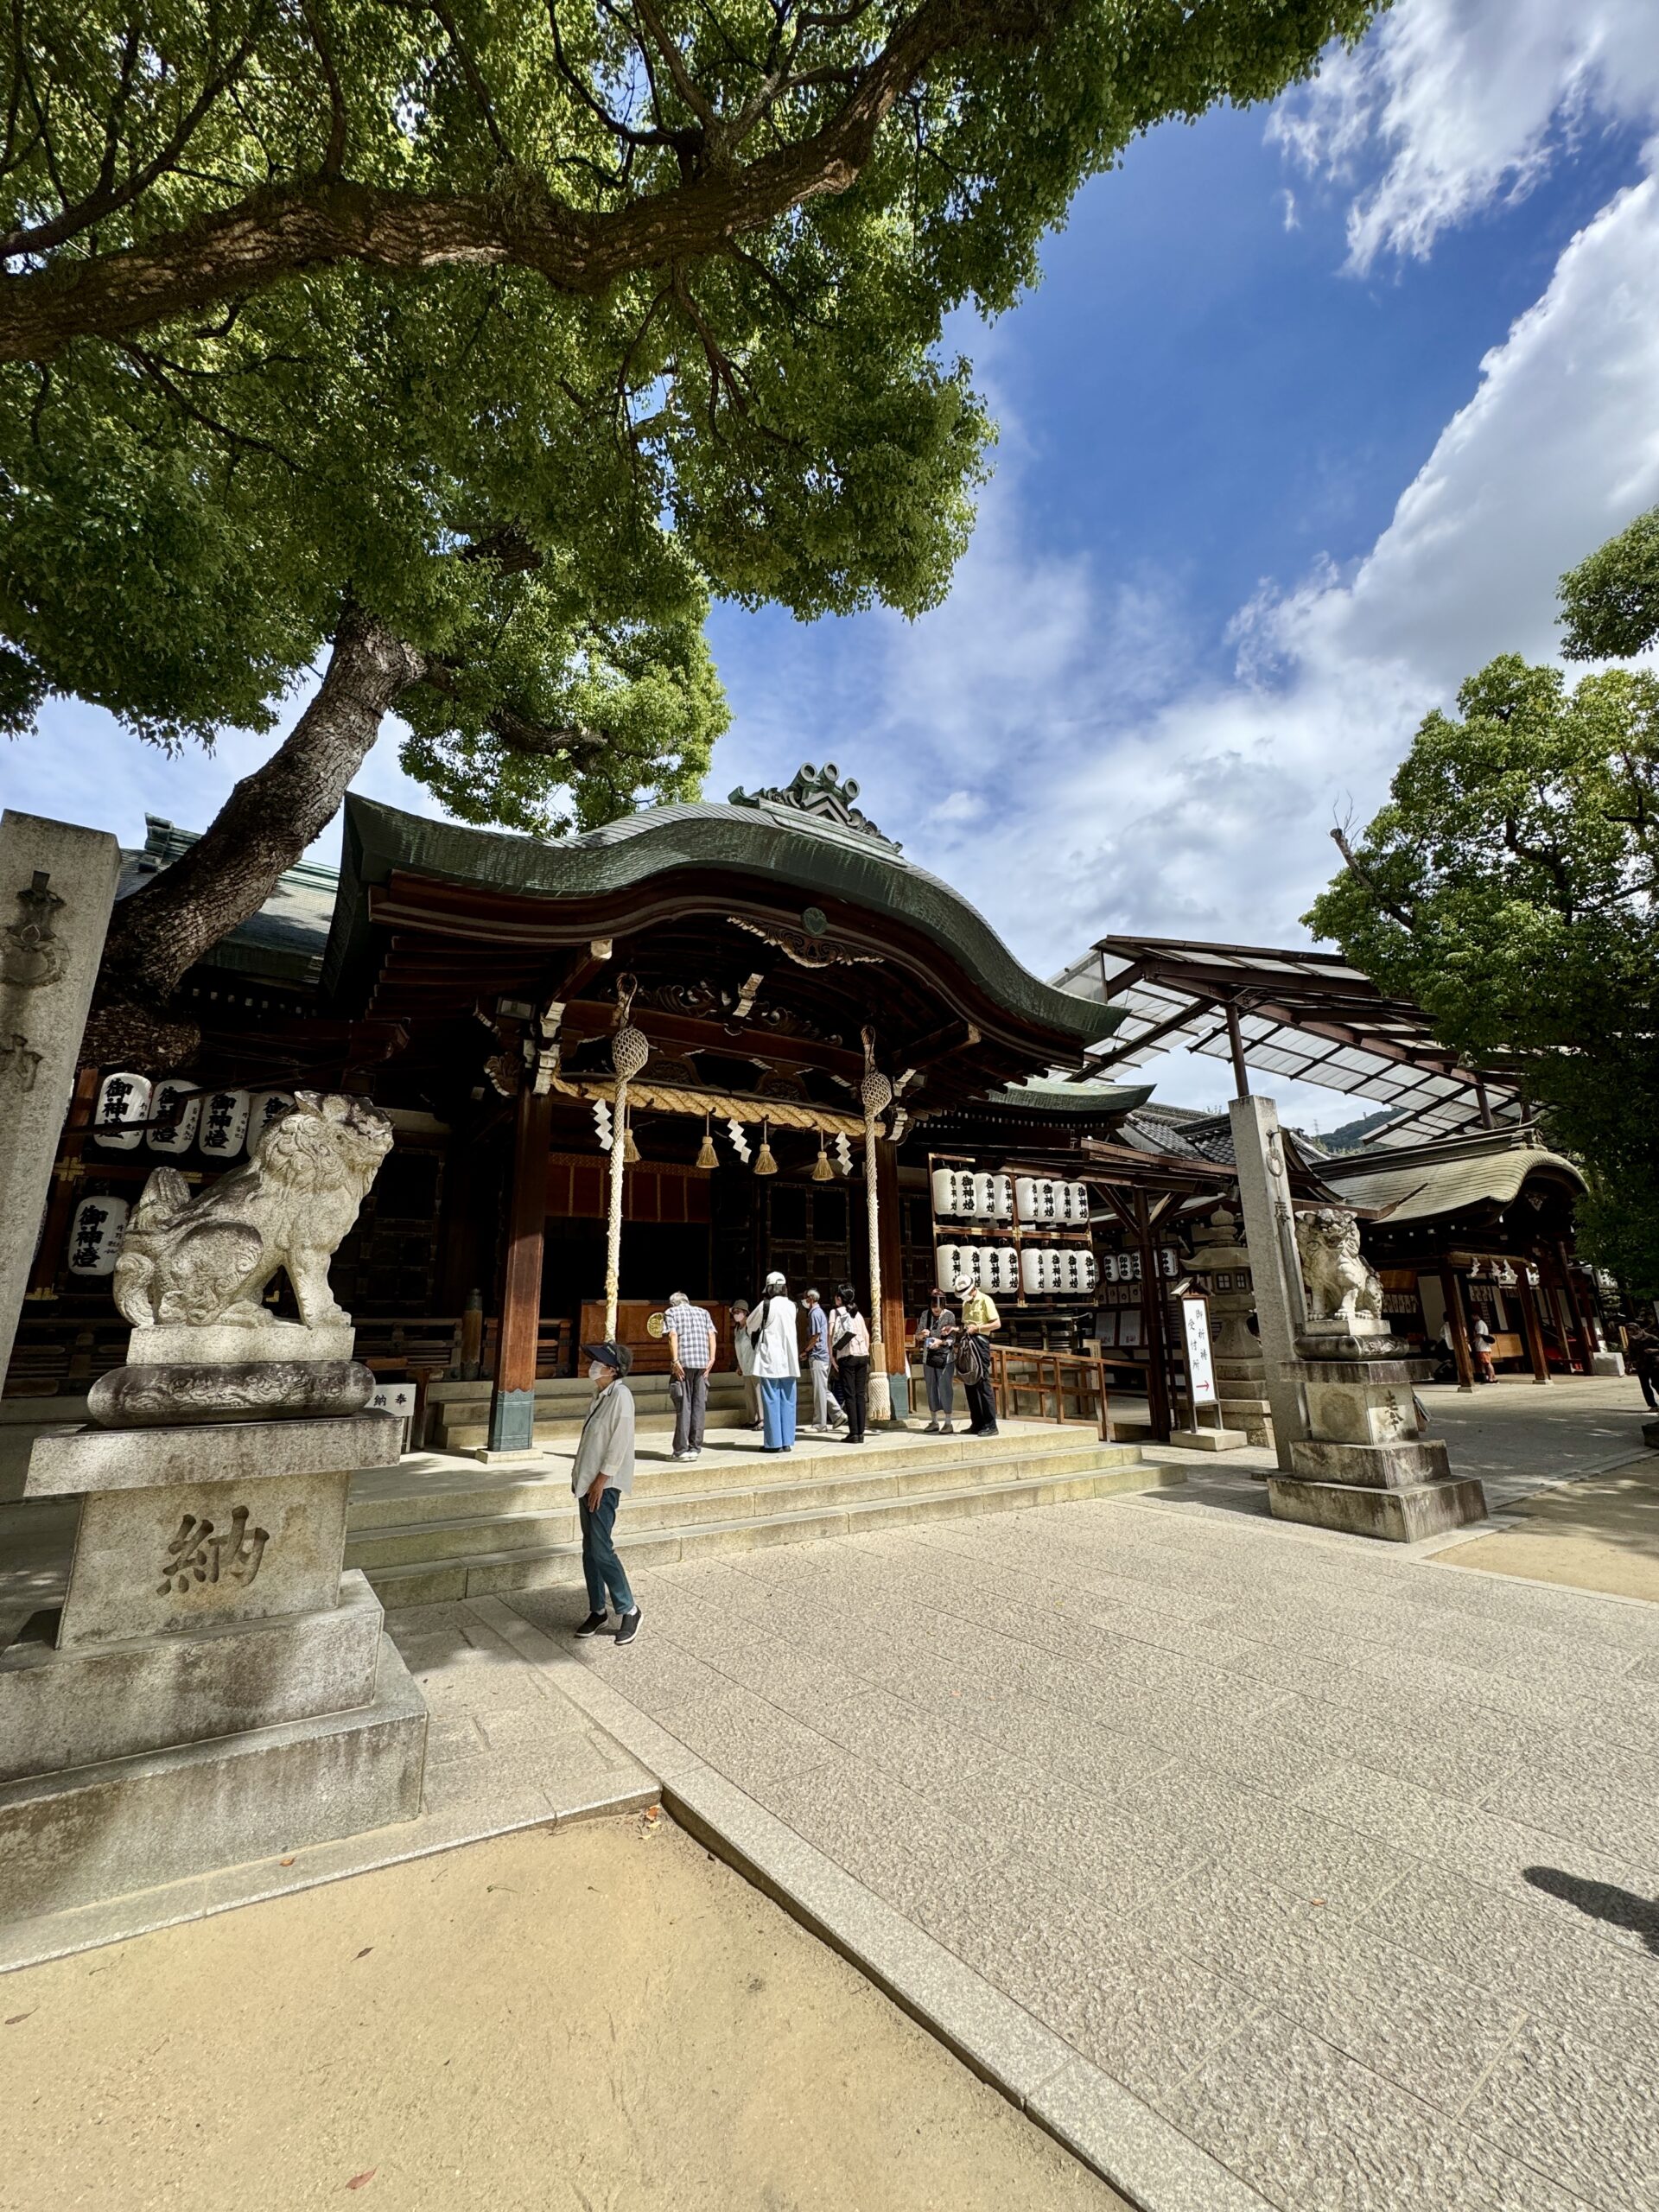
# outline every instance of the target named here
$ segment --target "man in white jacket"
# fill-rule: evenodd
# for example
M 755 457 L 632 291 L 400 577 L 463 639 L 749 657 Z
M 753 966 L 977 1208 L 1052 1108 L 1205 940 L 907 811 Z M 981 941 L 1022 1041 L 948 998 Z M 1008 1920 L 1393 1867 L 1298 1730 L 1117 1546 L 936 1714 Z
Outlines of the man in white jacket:
M 800 1367 L 796 1304 L 787 1296 L 785 1275 L 774 1270 L 766 1279 L 764 1292 L 750 1319 L 750 1334 L 755 1347 L 754 1375 L 760 1394 L 763 1426 L 763 1449 L 769 1453 L 792 1451 L 797 1427 L 797 1394 Z

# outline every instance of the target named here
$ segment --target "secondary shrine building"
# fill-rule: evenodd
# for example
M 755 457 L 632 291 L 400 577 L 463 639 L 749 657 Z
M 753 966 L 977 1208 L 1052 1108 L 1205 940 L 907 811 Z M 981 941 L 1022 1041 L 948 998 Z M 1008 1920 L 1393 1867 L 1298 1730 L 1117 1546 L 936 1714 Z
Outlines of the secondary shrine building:
M 74 1390 L 123 1355 L 108 1279 L 129 1207 L 161 1159 L 198 1181 L 234 1165 L 296 1088 L 360 1090 L 391 1112 L 399 1138 L 333 1272 L 336 1294 L 359 1321 L 359 1351 L 386 1370 L 494 1375 L 492 1442 L 528 1444 L 537 1376 L 571 1371 L 576 1344 L 603 1322 L 610 1145 L 618 1124 L 611 1039 L 625 1014 L 651 1048 L 628 1089 L 617 1325 L 645 1372 L 666 1363 L 658 1316 L 675 1288 L 712 1307 L 729 1365 L 728 1306 L 778 1268 L 798 1292 L 880 1278 L 886 1363 L 902 1411 L 909 1331 L 939 1272 L 962 1268 L 993 1289 L 1015 1342 L 1076 1349 L 1092 1329 L 1098 1268 L 1078 1167 L 1086 1145 L 1112 1140 L 1146 1088 L 1053 1082 L 1118 1027 L 1119 1011 L 1043 982 L 1023 968 L 965 898 L 916 865 L 856 807 L 857 785 L 805 767 L 787 788 L 646 810 L 558 842 L 479 830 L 347 799 L 340 873 L 302 867 L 186 982 L 202 1039 L 198 1062 L 158 1077 L 127 1069 L 84 1071 L 8 1389 Z M 162 867 L 191 841 L 161 823 L 129 875 Z

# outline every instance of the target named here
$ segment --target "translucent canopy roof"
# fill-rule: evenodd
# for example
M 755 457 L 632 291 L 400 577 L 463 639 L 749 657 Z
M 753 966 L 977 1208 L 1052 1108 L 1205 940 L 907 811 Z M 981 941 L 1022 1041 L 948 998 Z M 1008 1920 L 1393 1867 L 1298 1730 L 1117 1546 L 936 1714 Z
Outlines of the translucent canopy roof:
M 1224 1061 L 1231 1058 L 1233 1024 L 1248 1068 L 1350 1094 L 1395 1111 L 1395 1120 L 1370 1134 L 1367 1142 L 1389 1146 L 1412 1145 L 1493 1124 L 1514 1123 L 1523 1118 L 1511 1077 L 1466 1065 L 1435 1039 L 1422 1011 L 1409 1001 L 1388 996 L 1338 954 L 1110 935 L 1052 981 L 1065 992 L 1097 996 L 1124 1012 L 1119 1028 L 1090 1058 L 1090 1075 L 1117 1077 L 1165 1052 L 1185 1049 Z

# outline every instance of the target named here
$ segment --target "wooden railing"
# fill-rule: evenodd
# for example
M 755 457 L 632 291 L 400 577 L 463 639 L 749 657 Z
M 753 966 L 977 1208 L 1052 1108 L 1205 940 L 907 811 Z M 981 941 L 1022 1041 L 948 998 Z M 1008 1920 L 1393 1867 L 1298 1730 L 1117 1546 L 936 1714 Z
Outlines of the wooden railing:
M 999 1417 L 1093 1423 L 1102 1441 L 1112 1441 L 1105 1363 L 1100 1357 L 1012 1347 L 992 1346 L 991 1381 Z M 1021 1404 L 1021 1400 L 1036 1398 L 1034 1411 Z

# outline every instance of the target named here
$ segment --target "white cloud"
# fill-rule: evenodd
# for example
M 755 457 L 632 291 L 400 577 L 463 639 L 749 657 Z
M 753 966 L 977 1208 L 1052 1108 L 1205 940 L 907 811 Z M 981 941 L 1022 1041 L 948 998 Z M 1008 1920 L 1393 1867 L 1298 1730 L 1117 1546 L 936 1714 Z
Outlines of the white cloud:
M 1385 251 L 1422 258 L 1442 232 L 1492 204 L 1524 194 L 1545 171 L 1560 143 L 1605 120 L 1645 124 L 1659 108 L 1659 35 L 1653 0 L 1399 0 L 1360 48 L 1330 56 L 1319 79 L 1274 111 L 1268 134 L 1313 174 L 1347 183 L 1382 161 L 1382 173 L 1362 183 L 1351 207 L 1348 228 L 1351 264 L 1363 271 Z
M 1192 645 L 1175 596 L 1149 578 L 1128 591 L 1104 588 L 1086 559 L 1049 556 L 1031 543 L 1016 475 L 1002 474 L 947 607 L 912 626 L 884 620 L 885 655 L 866 675 L 880 704 L 860 760 L 874 818 L 908 833 L 911 855 L 969 891 L 1030 966 L 1051 973 L 1110 930 L 1271 944 L 1306 941 L 1297 919 L 1332 873 L 1332 821 L 1372 813 L 1424 712 L 1449 702 L 1461 678 L 1503 650 L 1546 659 L 1555 652 L 1557 577 L 1659 494 L 1659 182 L 1651 178 L 1622 193 L 1564 249 L 1547 292 L 1482 363 L 1478 390 L 1449 424 L 1370 554 L 1347 575 L 1323 564 L 1297 589 L 1261 592 L 1234 620 L 1238 669 L 1230 681 L 1193 681 Z M 1217 1089 L 1204 1061 L 1160 1092 L 1203 1104 Z M 971 815 L 947 796 L 965 790 L 988 803 Z M 918 803 L 918 786 L 947 795 L 930 808 Z

